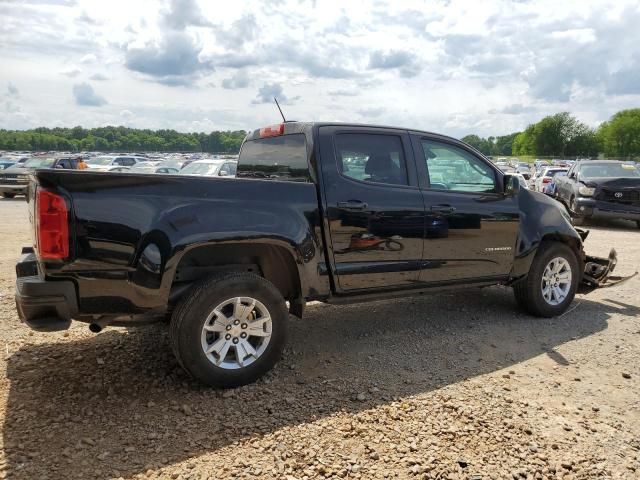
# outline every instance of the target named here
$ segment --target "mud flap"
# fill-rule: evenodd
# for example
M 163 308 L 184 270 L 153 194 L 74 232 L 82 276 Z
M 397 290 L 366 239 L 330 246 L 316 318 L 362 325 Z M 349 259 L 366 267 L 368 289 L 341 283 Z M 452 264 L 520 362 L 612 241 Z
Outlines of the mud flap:
M 608 258 L 589 256 L 586 257 L 585 267 L 581 284 L 579 288 L 579 293 L 588 293 L 597 288 L 606 288 L 618 285 L 636 276 L 638 272 L 626 277 L 614 276 L 611 275 L 615 268 L 617 263 L 617 254 L 615 249 L 611 249 Z

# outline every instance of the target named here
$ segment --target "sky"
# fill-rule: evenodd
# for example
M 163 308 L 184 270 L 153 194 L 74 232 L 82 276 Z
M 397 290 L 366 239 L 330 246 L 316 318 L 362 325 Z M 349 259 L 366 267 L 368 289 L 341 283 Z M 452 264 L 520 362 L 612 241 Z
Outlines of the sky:
M 332 1 L 242 0 L 238 1 L 154 0 L 0 0 L 0 129 L 25 129 L 37 127 L 123 125 L 138 128 L 172 128 L 180 131 L 251 130 L 281 120 L 272 99 L 276 95 L 288 120 L 372 123 L 428 130 L 460 137 L 472 133 L 484 136 L 505 134 L 520 130 L 548 114 L 569 111 L 594 128 L 620 109 L 640 107 L 640 1 L 497 0 L 443 1 Z

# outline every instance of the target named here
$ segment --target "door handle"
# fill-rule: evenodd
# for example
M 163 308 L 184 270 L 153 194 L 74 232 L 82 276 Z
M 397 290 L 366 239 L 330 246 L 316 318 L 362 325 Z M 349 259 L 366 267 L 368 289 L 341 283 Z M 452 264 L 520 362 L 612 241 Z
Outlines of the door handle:
M 337 203 L 338 208 L 344 209 L 348 210 L 359 211 L 365 210 L 368 206 L 368 204 L 364 202 L 356 200 L 351 200 L 347 201 L 341 201 Z
M 430 208 L 431 212 L 441 213 L 454 213 L 456 210 L 456 208 L 450 205 L 435 205 Z

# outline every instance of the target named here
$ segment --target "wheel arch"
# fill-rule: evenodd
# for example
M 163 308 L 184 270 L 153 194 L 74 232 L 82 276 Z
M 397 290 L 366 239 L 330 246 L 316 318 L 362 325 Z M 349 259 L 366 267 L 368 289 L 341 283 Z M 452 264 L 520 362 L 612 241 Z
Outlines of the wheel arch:
M 292 313 L 301 316 L 302 310 L 298 311 L 298 306 L 302 303 L 303 277 L 300 271 L 295 252 L 292 248 L 276 241 L 237 242 L 228 242 L 193 246 L 184 250 L 179 258 L 174 259 L 174 266 L 167 270 L 166 274 L 169 285 L 169 303 L 174 304 L 196 283 L 211 275 L 220 274 L 227 272 L 249 272 L 257 274 L 270 281 L 290 303 Z
M 580 273 L 582 272 L 584 267 L 585 257 L 580 237 L 567 234 L 557 231 L 554 231 L 543 234 L 539 241 L 528 250 L 525 254 L 518 257 L 514 260 L 514 265 L 512 270 L 510 283 L 515 282 L 528 274 L 536 254 L 543 243 L 552 242 L 556 242 L 565 244 L 571 248 L 575 255 L 579 265 Z

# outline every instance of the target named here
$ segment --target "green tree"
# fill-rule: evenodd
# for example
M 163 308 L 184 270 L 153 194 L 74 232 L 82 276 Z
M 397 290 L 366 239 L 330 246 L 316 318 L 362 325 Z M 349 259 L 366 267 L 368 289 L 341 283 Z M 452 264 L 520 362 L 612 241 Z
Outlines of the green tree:
M 600 127 L 598 131 L 598 137 L 603 151 L 606 156 L 611 157 L 628 159 L 635 158 L 640 158 L 640 108 L 623 110 L 614 114 L 608 122 L 604 122 Z
M 462 138 L 461 140 L 475 148 L 482 153 L 486 155 L 492 155 L 492 149 L 493 145 L 486 139 L 473 134 L 472 135 L 468 135 Z
M 71 128 L 62 128 L 58 127 L 51 129 L 41 127 L 31 130 L 22 131 L 0 130 L 0 149 L 4 150 L 63 151 L 95 150 L 107 152 L 138 151 L 142 150 L 157 151 L 171 151 L 225 153 L 238 153 L 242 141 L 247 133 L 243 131 L 218 131 L 207 133 L 181 133 L 174 130 L 161 130 L 155 131 L 147 129 L 140 130 L 119 126 L 111 126 L 87 129 L 78 126 Z

